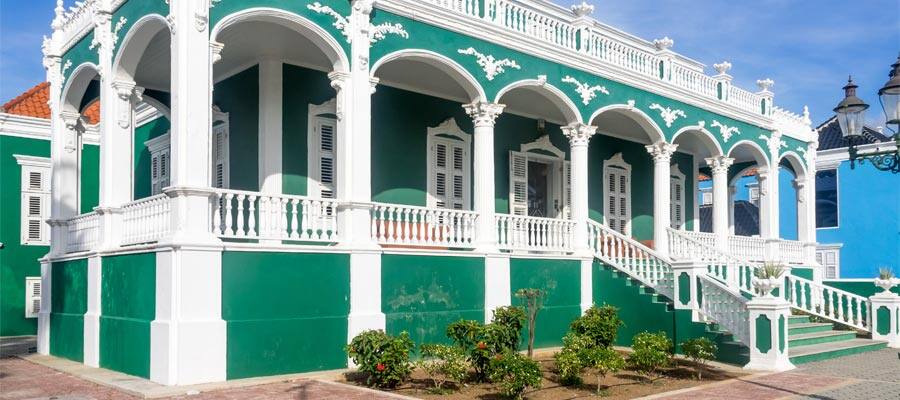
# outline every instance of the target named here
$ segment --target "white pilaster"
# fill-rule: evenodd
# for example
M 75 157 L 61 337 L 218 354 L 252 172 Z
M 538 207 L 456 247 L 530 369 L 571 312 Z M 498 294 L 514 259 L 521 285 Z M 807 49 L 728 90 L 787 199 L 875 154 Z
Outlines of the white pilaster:
M 646 148 L 653 158 L 654 162 L 654 188 L 653 192 L 654 226 L 654 247 L 657 252 L 664 256 L 668 256 L 668 239 L 666 229 L 671 226 L 671 159 L 678 146 L 677 144 L 670 144 L 663 141 L 660 141 L 651 145 L 647 145 Z
M 580 261 L 580 302 L 581 314 L 584 315 L 588 309 L 589 309 L 594 305 L 593 294 L 593 281 L 592 277 L 593 269 L 593 257 L 585 258 Z
M 485 310 L 484 322 L 489 323 L 493 316 L 493 312 L 495 308 L 511 305 L 511 297 L 512 299 L 510 276 L 510 258 L 508 254 L 494 253 L 485 256 Z
M 570 219 L 574 221 L 574 248 L 577 256 L 591 256 L 591 250 L 588 242 L 587 233 L 588 229 L 587 224 L 589 216 L 588 201 L 588 147 L 590 138 L 596 133 L 598 127 L 579 123 L 562 127 L 562 133 L 569 139 L 570 145 L 571 169 L 571 212 Z
M 693 201 L 693 215 L 692 220 L 693 222 L 692 227 L 694 232 L 700 232 L 700 204 L 701 202 L 699 196 L 700 191 L 699 189 L 700 175 L 699 171 L 700 163 L 698 160 L 692 158 L 692 162 L 693 166 L 692 171 L 692 183 L 693 191 L 691 194 Z
M 100 326 L 101 304 L 101 265 L 102 261 L 100 255 L 96 255 L 88 258 L 87 271 L 87 310 L 83 317 L 84 328 L 83 332 L 84 348 L 83 360 L 84 364 L 93 367 L 99 367 L 100 347 Z
M 706 159 L 707 165 L 712 169 L 713 191 L 713 232 L 716 236 L 717 246 L 722 250 L 726 250 L 729 233 L 728 226 L 728 169 L 733 163 L 734 159 L 723 156 L 717 156 Z
M 44 355 L 50 355 L 49 339 L 50 333 L 51 296 L 52 278 L 51 280 L 52 268 L 52 263 L 45 257 L 41 262 L 41 306 L 38 315 L 37 348 L 38 353 Z
M 497 240 L 496 227 L 494 222 L 495 204 L 494 127 L 496 119 L 502 112 L 505 106 L 500 104 L 480 102 L 464 105 L 466 111 L 473 119 L 474 127 L 473 162 L 474 168 L 473 179 L 474 183 L 473 198 L 473 209 L 479 216 L 477 222 L 475 243 L 477 251 L 488 253 L 497 252 Z
M 752 370 L 767 371 L 784 371 L 796 368 L 789 360 L 789 345 L 788 330 L 791 304 L 780 297 L 767 296 L 758 296 L 748 302 L 750 335 L 750 362 L 743 368 Z M 767 330 L 760 329 L 769 326 Z
M 366 330 L 384 330 L 386 325 L 385 315 L 382 311 L 381 262 L 381 252 L 376 250 L 354 250 L 350 257 L 350 313 L 348 317 L 348 343 L 358 334 Z

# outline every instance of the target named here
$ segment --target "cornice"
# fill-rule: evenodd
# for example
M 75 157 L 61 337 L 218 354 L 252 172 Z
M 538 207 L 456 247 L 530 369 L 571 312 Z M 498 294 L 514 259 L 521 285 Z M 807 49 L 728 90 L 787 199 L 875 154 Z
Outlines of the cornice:
M 13 136 L 41 140 L 52 140 L 51 131 L 50 120 L 40 118 L 23 116 L 5 113 L 0 113 L 0 135 L 5 136 Z M 92 145 L 100 145 L 99 125 L 89 125 L 83 137 L 84 143 Z

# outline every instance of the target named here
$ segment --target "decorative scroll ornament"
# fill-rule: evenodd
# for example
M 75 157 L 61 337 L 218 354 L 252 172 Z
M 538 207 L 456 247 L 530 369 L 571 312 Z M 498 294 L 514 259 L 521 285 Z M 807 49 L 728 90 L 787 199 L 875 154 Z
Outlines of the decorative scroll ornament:
M 649 109 L 654 110 L 658 110 L 662 119 L 666 122 L 666 127 L 671 127 L 673 124 L 679 117 L 686 118 L 686 114 L 682 110 L 678 109 L 672 109 L 669 107 L 664 107 L 657 103 L 654 103 L 650 105 Z
M 112 45 L 115 46 L 118 42 L 119 38 L 119 34 L 124 27 L 128 20 L 124 17 L 120 17 L 115 26 L 112 32 Z
M 97 28 L 88 48 L 88 49 L 92 51 L 105 44 L 110 42 L 112 40 L 109 36 L 109 31 L 106 26 L 110 23 L 111 15 L 105 12 L 95 12 L 93 15 L 93 22 L 95 27 Z
M 597 92 L 609 95 L 610 93 L 604 86 L 598 85 L 591 86 L 586 83 L 582 83 L 570 76 L 564 77 L 561 82 L 573 84 L 576 86 L 576 90 L 581 97 L 584 105 L 588 105 L 590 101 L 597 97 Z
M 352 43 L 352 33 L 350 29 L 350 21 L 348 17 L 343 16 L 329 6 L 325 6 L 318 2 L 307 5 L 307 8 L 316 13 L 331 16 L 334 20 L 333 26 L 340 31 L 346 39 L 348 43 Z M 377 25 L 369 24 L 367 31 L 370 44 L 374 44 L 381 40 L 385 39 L 388 34 L 395 34 L 405 39 L 409 39 L 409 35 L 401 23 L 393 23 L 385 22 Z M 355 7 L 366 8 L 360 12 L 368 14 L 371 10 L 371 1 L 370 3 L 359 5 L 359 4 L 353 6 Z
M 714 174 L 726 174 L 729 168 L 733 163 L 735 159 L 723 156 L 716 156 L 714 157 L 706 158 L 705 160 L 707 164 L 711 169 Z
M 804 159 L 805 160 L 807 156 L 807 149 L 802 147 L 803 146 L 798 146 L 796 149 L 796 150 Z
M 198 32 L 202 32 L 207 28 L 209 21 L 209 9 L 215 6 L 215 4 L 222 0 L 206 0 L 209 2 L 204 5 L 202 3 L 199 9 L 195 11 L 194 18 L 195 27 Z
M 492 81 L 496 76 L 505 72 L 507 67 L 519 70 L 521 67 L 516 61 L 506 58 L 498 60 L 492 55 L 485 55 L 477 51 L 472 47 L 465 49 L 460 49 L 457 51 L 461 54 L 475 56 L 478 64 L 484 71 L 488 80 Z
M 68 61 L 67 59 L 63 65 L 61 73 L 64 77 L 69 68 L 71 68 L 73 64 L 71 60 L 69 59 Z
M 715 128 L 719 128 L 719 132 L 723 138 L 724 142 L 728 142 L 733 135 L 737 134 L 737 135 L 741 134 L 739 128 L 735 127 L 730 127 L 721 123 L 717 120 L 713 120 L 711 127 Z
M 771 153 L 775 154 L 779 153 L 780 149 L 788 147 L 787 143 L 782 140 L 780 134 L 774 134 L 770 137 L 765 135 L 760 135 L 758 139 L 765 141 Z

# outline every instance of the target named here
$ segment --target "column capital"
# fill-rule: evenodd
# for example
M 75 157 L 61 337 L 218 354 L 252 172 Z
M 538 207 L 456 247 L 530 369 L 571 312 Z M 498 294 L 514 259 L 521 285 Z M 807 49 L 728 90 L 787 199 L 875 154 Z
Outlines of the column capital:
M 351 74 L 346 72 L 337 71 L 333 71 L 327 75 L 330 81 L 332 87 L 339 92 L 347 88 L 349 82 L 351 78 Z
M 672 156 L 675 152 L 679 144 L 671 144 L 664 141 L 659 141 L 653 144 L 644 146 L 648 152 L 653 158 L 655 162 L 663 162 L 667 163 L 670 162 Z
M 70 111 L 61 111 L 60 115 L 67 129 L 72 130 L 76 128 L 81 117 L 81 113 Z
M 493 103 L 480 101 L 477 101 L 472 103 L 463 105 L 463 107 L 467 113 L 473 120 L 475 127 L 479 127 L 488 126 L 493 127 L 497 117 L 503 112 L 505 105 L 497 103 Z
M 713 174 L 726 174 L 729 168 L 733 163 L 735 159 L 724 156 L 716 156 L 714 157 L 706 158 L 705 160 L 707 164 L 712 170 Z
M 222 60 L 222 53 L 224 49 L 224 43 L 219 42 L 215 41 L 210 41 L 210 49 L 211 63 L 214 64 Z
M 598 127 L 581 123 L 574 123 L 561 127 L 563 135 L 568 138 L 572 147 L 581 146 L 587 146 L 590 138 L 597 132 Z

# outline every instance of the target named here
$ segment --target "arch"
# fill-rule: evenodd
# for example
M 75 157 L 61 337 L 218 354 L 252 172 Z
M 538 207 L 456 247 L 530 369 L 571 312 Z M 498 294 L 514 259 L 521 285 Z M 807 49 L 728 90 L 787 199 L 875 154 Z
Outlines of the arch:
M 804 162 L 802 157 L 797 153 L 791 150 L 786 151 L 779 156 L 779 164 L 783 161 L 787 161 L 789 165 L 790 165 L 794 172 L 795 178 L 800 179 L 805 179 L 807 174 L 806 165 Z
M 734 185 L 745 175 L 748 170 L 763 168 L 763 167 L 755 165 L 751 165 L 744 168 L 738 171 L 729 179 L 728 184 L 729 187 Z
M 142 98 L 142 102 L 146 103 L 154 108 L 159 112 L 167 119 L 171 122 L 171 110 L 164 104 L 162 102 L 151 96 L 144 95 Z
M 246 22 L 267 22 L 277 24 L 294 31 L 312 42 L 329 60 L 332 64 L 333 70 L 339 72 L 349 72 L 349 61 L 344 50 L 334 37 L 317 24 L 302 16 L 285 10 L 265 7 L 257 7 L 242 10 L 224 17 L 216 24 L 210 32 L 211 41 L 217 41 L 219 34 L 231 26 Z
M 147 48 L 155 36 L 164 29 L 168 30 L 171 35 L 171 27 L 168 20 L 164 17 L 158 14 L 151 14 L 143 17 L 133 24 L 124 38 L 113 61 L 114 80 L 134 81 L 134 77 L 138 66 Z
M 769 162 L 766 151 L 757 143 L 750 140 L 744 139 L 735 143 L 728 151 L 727 156 L 734 158 L 733 155 L 736 149 L 744 147 L 745 148 L 749 148 L 749 152 L 758 166 L 761 167 L 768 167 L 770 163 Z
M 617 112 L 631 119 L 644 129 L 644 130 L 650 137 L 650 143 L 655 143 L 661 141 L 665 141 L 665 135 L 663 131 L 653 120 L 650 116 L 638 108 L 630 104 L 616 104 L 603 107 L 594 112 L 589 119 L 588 123 L 592 124 L 598 117 L 607 112 Z
M 694 125 L 685 127 L 676 132 L 672 137 L 670 142 L 675 143 L 678 137 L 679 137 L 683 134 L 691 135 L 689 134 L 694 133 L 699 139 L 703 146 L 704 146 L 711 156 L 719 156 L 725 154 L 721 146 L 716 138 L 712 133 L 705 129 L 705 125 Z
M 517 81 L 510 84 L 498 91 L 494 101 L 496 103 L 500 103 L 504 95 L 516 89 L 523 88 L 536 88 L 535 92 L 540 94 L 552 103 L 558 107 L 566 119 L 565 124 L 579 123 L 584 121 L 578 108 L 575 104 L 566 94 L 556 87 L 546 81 L 546 77 L 543 76 L 538 79 L 530 79 Z
M 99 76 L 99 67 L 95 64 L 88 61 L 77 66 L 69 76 L 62 90 L 62 111 L 80 113 L 82 99 L 88 87 L 95 77 Z
M 374 79 L 379 68 L 393 61 L 405 59 L 420 61 L 438 69 L 448 75 L 458 84 L 462 87 L 469 97 L 469 101 L 487 101 L 487 97 L 482 87 L 475 77 L 459 64 L 455 61 L 445 56 L 432 51 L 421 49 L 404 49 L 385 55 L 374 64 L 371 69 L 371 75 Z

